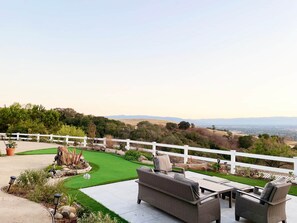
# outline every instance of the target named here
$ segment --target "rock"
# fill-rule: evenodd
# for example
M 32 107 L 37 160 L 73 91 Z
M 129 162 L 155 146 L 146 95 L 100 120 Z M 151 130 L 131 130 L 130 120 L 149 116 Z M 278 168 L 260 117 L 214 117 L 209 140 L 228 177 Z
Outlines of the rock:
M 186 169 L 188 168 L 188 165 L 183 163 L 175 163 L 175 167 L 178 167 Z
M 142 162 L 144 160 L 148 160 L 145 156 L 141 155 L 138 159 L 139 162 Z
M 70 219 L 75 218 L 77 216 L 75 214 L 71 212 L 69 216 Z
M 115 149 L 111 149 L 107 148 L 106 147 L 105 152 L 110 153 L 116 153 L 116 150 Z
M 56 170 L 56 172 L 55 176 L 58 177 L 62 177 L 63 176 L 63 172 L 60 170 Z
M 117 150 L 117 154 L 123 156 L 125 155 L 125 152 L 122 150 Z
M 63 217 L 63 215 L 57 212 L 54 217 L 57 219 L 62 219 Z
M 60 213 L 61 212 L 66 211 L 70 213 L 76 213 L 76 209 L 74 207 L 70 206 L 63 206 L 59 208 Z
M 61 213 L 64 218 L 69 218 L 70 214 L 70 212 L 65 210 L 64 209 Z
M 188 164 L 188 168 L 190 169 L 197 170 L 208 170 L 208 166 L 207 163 L 202 163 L 204 164 Z

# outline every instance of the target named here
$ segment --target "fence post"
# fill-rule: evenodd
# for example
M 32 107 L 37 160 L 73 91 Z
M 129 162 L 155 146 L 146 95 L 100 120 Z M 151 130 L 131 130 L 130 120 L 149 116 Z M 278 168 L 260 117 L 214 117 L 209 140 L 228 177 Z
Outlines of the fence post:
M 236 170 L 235 172 L 236 162 L 236 150 L 232 150 L 230 151 L 231 153 L 231 169 L 230 170 L 231 174 L 235 174 Z
M 51 143 L 52 141 L 53 143 L 53 134 L 51 134 L 49 139 Z
M 106 137 L 104 137 L 103 140 L 103 145 L 106 149 L 106 144 L 107 146 L 106 141 Z
M 130 139 L 128 139 L 126 140 L 126 144 L 125 148 L 126 150 L 130 150 Z
M 87 145 L 87 136 L 84 136 L 84 140 L 83 138 L 84 142 L 83 140 L 83 146 L 86 147 Z
M 185 165 L 188 161 L 188 148 L 189 146 L 188 145 L 184 145 L 184 163 Z
M 66 145 L 68 145 L 69 139 L 69 135 L 66 135 L 65 141 L 66 143 Z
M 40 142 L 40 134 L 38 132 L 37 137 L 37 142 Z
M 19 141 L 20 137 L 20 133 L 17 133 L 16 136 L 16 140 Z
M 297 157 L 293 157 L 294 161 L 294 175 L 297 176 Z
M 152 152 L 153 156 L 156 156 L 156 142 L 152 142 Z

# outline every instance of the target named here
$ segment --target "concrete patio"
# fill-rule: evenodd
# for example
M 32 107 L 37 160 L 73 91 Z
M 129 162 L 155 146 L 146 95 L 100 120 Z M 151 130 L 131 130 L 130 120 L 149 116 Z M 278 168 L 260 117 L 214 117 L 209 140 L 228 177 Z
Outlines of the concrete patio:
M 152 223 L 181 222 L 181 221 L 167 214 L 160 210 L 153 207 L 145 202 L 143 202 L 139 205 L 136 203 L 138 190 L 138 186 L 135 180 L 131 180 L 122 182 L 87 188 L 80 190 L 103 205 L 109 209 L 113 211 L 129 222 L 134 223 Z M 221 207 L 221 223 L 231 223 L 236 222 L 234 218 L 234 199 L 233 201 L 232 208 L 229 208 L 227 200 L 220 199 Z M 287 202 L 287 218 L 288 222 L 297 222 L 297 216 L 295 212 L 297 205 L 297 197 L 288 195 L 292 199 Z M 202 178 L 207 176 L 187 171 L 186 174 L 187 177 L 193 177 Z M 249 222 L 242 218 L 241 218 L 239 222 Z

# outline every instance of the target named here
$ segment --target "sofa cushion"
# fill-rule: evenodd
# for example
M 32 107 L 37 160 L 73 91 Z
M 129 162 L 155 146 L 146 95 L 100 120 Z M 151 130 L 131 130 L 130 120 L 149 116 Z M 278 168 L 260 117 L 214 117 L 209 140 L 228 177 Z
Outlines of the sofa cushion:
M 277 179 L 273 181 L 266 183 L 266 184 L 260 196 L 260 199 L 266 200 L 268 201 L 270 197 L 272 191 L 275 186 L 277 185 L 286 183 L 286 178 L 284 177 Z
M 153 172 L 154 174 L 154 170 L 153 169 L 146 166 L 142 166 L 139 168 L 147 172 Z
M 196 182 L 192 180 L 185 178 L 186 177 L 182 174 L 177 173 L 174 175 L 174 179 L 180 181 L 190 184 L 191 187 L 194 194 L 194 197 L 197 199 L 199 199 L 200 194 L 199 191 L 199 184 Z
M 155 170 L 162 171 L 167 171 L 165 172 L 172 171 L 172 165 L 171 163 L 168 155 L 162 155 L 160 156 L 156 156 L 153 158 L 154 166 Z

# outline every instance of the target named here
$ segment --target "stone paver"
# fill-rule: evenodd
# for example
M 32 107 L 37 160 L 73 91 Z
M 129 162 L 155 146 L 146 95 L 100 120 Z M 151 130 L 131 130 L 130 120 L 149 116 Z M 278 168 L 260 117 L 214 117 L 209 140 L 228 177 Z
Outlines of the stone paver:
M 52 221 L 51 216 L 45 207 L 37 203 L 5 193 L 0 190 L 0 222 L 7 223 L 51 223 Z M 18 176 L 23 170 L 28 169 L 38 169 L 43 168 L 47 166 L 53 162 L 53 155 L 49 155 L 19 156 L 16 156 L 9 157 L 0 157 L 0 187 L 8 185 L 9 178 L 13 175 Z M 51 148 L 58 146 L 54 144 L 43 143 L 21 142 L 17 142 L 18 146 L 15 152 L 20 152 L 45 148 Z M 5 146 L 3 142 L 4 141 L 0 141 L 0 150 L 2 154 L 5 154 Z
M 139 205 L 136 203 L 138 191 L 138 186 L 134 179 L 127 181 L 104 185 L 81 189 L 81 191 L 99 202 L 111 210 L 118 214 L 123 218 L 132 223 L 149 223 L 180 222 L 179 220 L 153 207 L 145 202 L 143 202 Z M 221 223 L 236 223 L 234 215 L 234 202 L 231 209 L 229 208 L 228 199 L 224 200 L 220 199 L 221 207 Z M 293 196 L 288 196 L 293 198 L 287 202 L 287 218 L 288 222 L 297 222 L 297 217 L 295 209 L 297 205 L 297 197 Z M 187 171 L 186 174 L 187 177 L 203 178 L 207 176 Z M 240 218 L 240 222 L 248 222 L 246 219 Z

